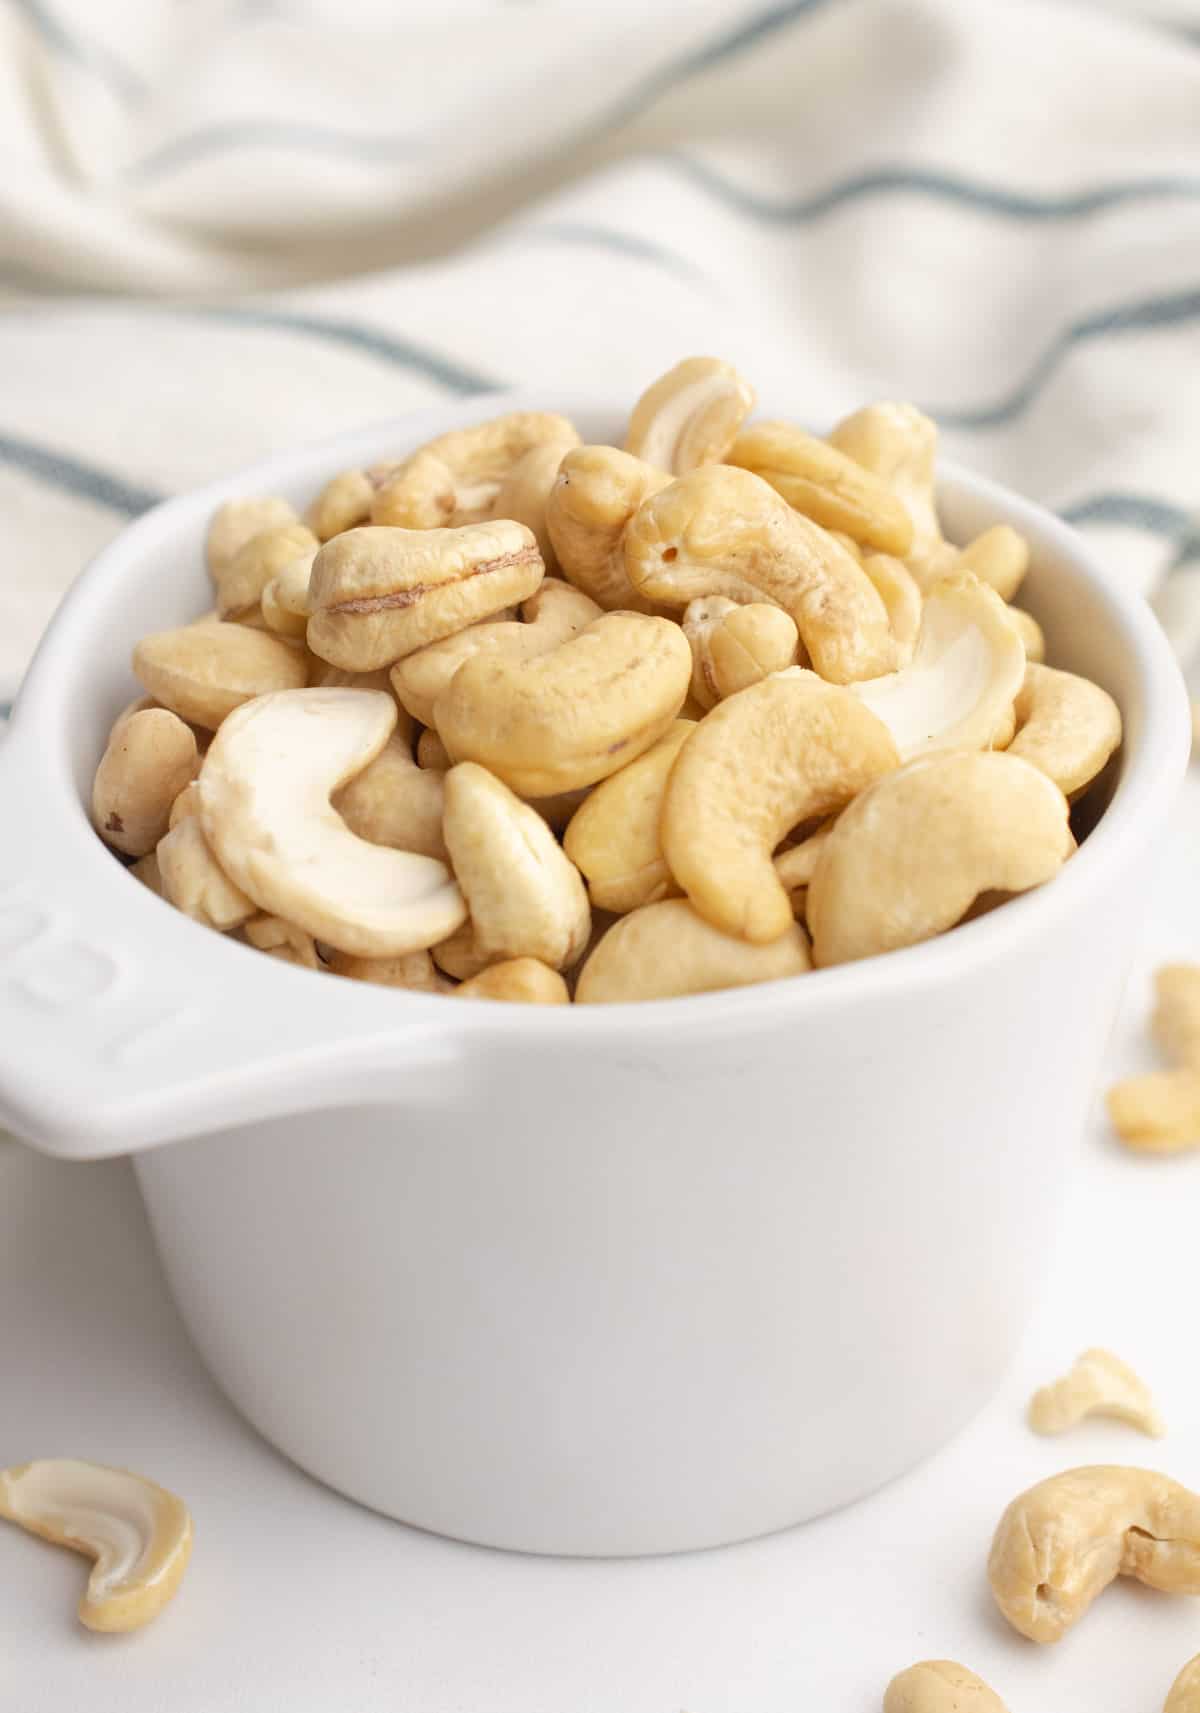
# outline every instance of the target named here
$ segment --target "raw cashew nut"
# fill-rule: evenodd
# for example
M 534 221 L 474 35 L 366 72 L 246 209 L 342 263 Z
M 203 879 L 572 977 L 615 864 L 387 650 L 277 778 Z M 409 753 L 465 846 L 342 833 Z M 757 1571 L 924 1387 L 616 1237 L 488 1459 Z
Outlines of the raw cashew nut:
M 391 956 L 429 946 L 449 934 L 466 918 L 466 904 L 444 865 L 431 858 L 374 844 L 356 837 L 331 804 L 331 795 L 378 756 L 396 724 L 396 705 L 389 695 L 352 690 L 309 689 L 263 697 L 238 710 L 223 726 L 208 753 L 200 775 L 201 822 L 219 863 L 264 913 L 279 916 L 336 948 L 368 957 Z M 171 837 L 196 823 L 185 820 Z
M 312 936 L 296 926 L 277 917 L 264 915 L 254 917 L 244 924 L 242 933 L 249 944 L 279 960 L 317 971 L 324 969 L 324 965 L 318 956 Z
M 423 949 L 391 957 L 379 958 L 363 958 L 334 949 L 330 952 L 329 967 L 333 973 L 354 980 L 427 993 L 445 993 L 451 991 L 451 985 L 442 979 L 435 968 L 429 952 Z
M 774 859 L 775 872 L 783 886 L 791 893 L 810 885 L 817 861 L 835 823 L 836 817 L 832 817 L 799 842 L 779 852 Z
M 129 872 L 159 898 L 165 897 L 156 852 L 152 851 L 131 865 Z
M 197 781 L 194 777 L 189 783 L 176 797 L 172 803 L 168 819 L 168 830 L 173 830 L 180 820 L 199 814 L 199 798 Z
M 665 897 L 673 884 L 660 842 L 660 818 L 669 775 L 682 746 L 696 724 L 678 719 L 661 739 L 632 763 L 596 786 L 570 820 L 562 843 L 566 854 L 585 877 L 593 906 L 621 914 Z
M 1131 1368 L 1109 1350 L 1094 1348 L 1084 1351 L 1068 1373 L 1054 1383 L 1037 1390 L 1029 1402 L 1028 1418 L 1031 1429 L 1042 1435 L 1057 1435 L 1093 1415 L 1112 1417 L 1131 1425 L 1153 1438 L 1161 1438 L 1167 1429 L 1147 1386 Z
M 368 521 L 377 490 L 376 484 L 366 471 L 355 469 L 338 473 L 327 482 L 310 505 L 304 520 L 322 543 L 347 530 Z
M 1010 620 L 1016 627 L 1022 639 L 1028 661 L 1040 664 L 1044 662 L 1046 653 L 1045 637 L 1041 627 L 1036 619 L 1024 609 L 1009 605 L 1008 612 Z
M 1188 964 L 1162 965 L 1155 973 L 1156 1007 L 1151 1020 L 1152 1031 L 1159 1045 L 1168 1056 L 1184 1065 L 1200 1069 L 1200 966 Z
M 683 477 L 642 503 L 624 534 L 624 562 L 630 582 L 646 598 L 681 609 L 700 596 L 723 595 L 742 604 L 768 599 L 790 615 L 818 673 L 836 684 L 878 675 L 894 668 L 896 656 L 885 605 L 862 567 L 819 526 L 795 511 L 758 476 L 731 466 L 708 466 Z
M 541 817 L 484 768 L 466 761 L 445 774 L 444 835 L 456 875 L 468 902 L 476 947 L 489 963 L 530 956 L 554 968 L 570 967 L 580 956 L 590 932 L 590 909 L 583 881 Z
M 952 752 L 918 758 L 870 785 L 839 817 L 823 847 L 809 887 L 806 912 L 818 968 L 870 956 L 926 940 L 958 923 L 981 894 L 991 891 L 1020 892 L 1050 880 L 1074 849 L 1065 797 L 1043 774 L 1007 752 Z
M 741 430 L 728 455 L 728 463 L 750 470 L 768 482 L 788 504 L 828 530 L 839 530 L 867 547 L 886 554 L 903 555 L 913 546 L 913 524 L 906 506 L 887 483 L 836 446 L 808 434 L 787 421 L 763 421 Z
M 1173 1683 L 1162 1713 L 1200 1713 L 1200 1655 L 1196 1655 L 1183 1669 Z
M 1152 1031 L 1166 1056 L 1180 1068 L 1124 1079 L 1108 1091 L 1107 1102 L 1110 1118 L 1121 1140 L 1133 1150 L 1149 1153 L 1174 1153 L 1200 1145 L 1200 967 L 1182 964 L 1162 966 L 1155 975 L 1157 1002 L 1152 1018 Z
M 394 469 L 373 500 L 371 515 L 373 523 L 422 529 L 478 523 L 492 516 L 497 495 L 515 468 L 533 448 L 549 443 L 564 451 L 579 443 L 579 435 L 567 418 L 552 413 L 515 412 L 463 429 L 453 430 L 425 444 Z
M 937 428 L 933 421 L 910 404 L 887 401 L 862 408 L 838 423 L 828 437 L 830 444 L 883 481 L 904 505 L 912 522 L 912 543 L 905 556 L 910 568 L 922 583 L 952 568 L 958 553 L 944 541 L 936 510 L 935 479 Z
M 256 914 L 255 902 L 231 880 L 215 857 L 197 815 L 184 815 L 159 842 L 156 853 L 163 896 L 178 909 L 202 925 L 224 933 L 236 928 Z
M 395 731 L 378 755 L 332 797 L 333 807 L 359 839 L 398 850 L 408 851 L 445 861 L 448 857 L 442 831 L 444 796 L 442 774 L 422 769 L 413 758 L 408 738 Z
M 646 905 L 622 917 L 604 934 L 584 965 L 576 986 L 575 1003 L 619 1003 L 694 994 L 782 979 L 803 973 L 811 968 L 807 939 L 802 928 L 789 919 L 784 931 L 768 944 L 756 945 L 718 931 L 682 899 L 672 899 Z
M 140 1627 L 158 1615 L 176 1593 L 190 1558 L 193 1536 L 192 1517 L 182 1500 L 150 1480 L 127 1471 L 73 1459 L 45 1459 L 0 1470 L 0 1515 L 35 1535 L 81 1553 L 95 1561 L 77 1612 L 82 1625 L 96 1632 L 126 1632 Z
M 765 603 L 738 604 L 718 595 L 690 602 L 683 614 L 682 626 L 693 652 L 692 695 L 705 709 L 772 674 L 795 664 L 799 639 L 795 623 L 781 608 Z
M 425 726 L 433 726 L 435 704 L 465 660 L 481 653 L 501 653 L 512 659 L 527 659 L 547 652 L 580 632 L 602 612 L 595 602 L 559 579 L 545 579 L 523 605 L 526 623 L 509 620 L 474 625 L 403 658 L 391 670 L 391 685 L 400 703 Z
M 494 519 L 509 519 L 525 525 L 534 534 L 548 573 L 557 572 L 558 563 L 547 524 L 548 501 L 565 454 L 578 443 L 578 436 L 574 434 L 568 442 L 552 440 L 533 447 L 514 465 L 497 492 L 490 514 Z
M 315 559 L 315 549 L 289 561 L 282 569 L 261 591 L 261 609 L 263 621 L 267 628 L 283 636 L 298 639 L 305 639 L 310 612 L 308 594 L 312 565 Z
M 944 1660 L 929 1660 L 913 1665 L 893 1678 L 886 1689 L 883 1702 L 883 1713 L 1008 1713 L 1005 1705 L 996 1693 L 974 1673 L 955 1662 Z
M 547 503 L 546 522 L 563 576 L 607 610 L 646 610 L 653 607 L 633 588 L 624 565 L 623 544 L 627 528 L 644 500 L 672 482 L 669 474 L 623 451 L 605 446 L 582 446 L 565 454 Z
M 427 729 L 422 732 L 418 741 L 416 755 L 418 766 L 424 770 L 445 773 L 453 764 L 449 754 L 436 731 L 432 729 Z
M 632 414 L 624 446 L 628 453 L 678 476 L 704 464 L 720 462 L 727 456 L 741 425 L 755 405 L 755 391 L 732 366 L 715 358 L 695 357 L 683 360 L 659 378 L 640 396 Z
M 662 810 L 661 837 L 666 864 L 698 912 L 722 932 L 766 944 L 791 929 L 792 912 L 788 895 L 772 867 L 772 853 L 785 834 L 800 823 L 838 810 L 866 786 L 899 763 L 889 731 L 849 691 L 825 683 L 814 674 L 796 668 L 774 675 L 718 705 L 687 738 L 670 774 Z
M 1068 798 L 1078 795 L 1094 780 L 1121 742 L 1122 722 L 1119 708 L 1110 695 L 1088 679 L 1032 662 L 1026 668 L 1024 681 L 1014 701 L 1018 732 L 1008 748 L 1008 754 L 1021 757 L 1053 780 Z
M 534 958 L 524 957 L 491 965 L 463 983 L 454 991 L 459 998 L 538 1004 L 570 1004 L 570 996 L 566 983 L 561 974 Z
M 1122 1466 L 1095 1466 L 1070 1470 L 1041 1482 L 1014 1500 L 1003 1514 L 993 1540 L 987 1571 L 996 1603 L 1013 1628 L 1038 1643 L 1058 1641 L 1118 1575 L 1131 1576 L 1156 1590 L 1200 1595 L 1200 1499 L 1178 1483 L 1157 1472 Z
M 317 655 L 335 665 L 358 673 L 384 667 L 531 594 L 542 580 L 543 566 L 533 535 L 522 524 L 493 521 L 463 528 L 432 531 L 369 527 L 351 529 L 322 546 L 313 564 L 309 587 L 308 644 Z
M 167 830 L 172 804 L 192 779 L 199 764 L 195 735 L 184 721 L 164 708 L 145 708 L 120 720 L 97 769 L 92 789 L 92 816 L 95 827 L 110 847 L 138 858 L 151 852 Z
M 157 701 L 189 723 L 214 730 L 236 708 L 252 698 L 275 691 L 303 687 L 308 670 L 302 653 L 279 637 L 232 623 L 209 622 L 145 636 L 133 650 L 133 673 Z
M 906 666 L 911 660 L 920 629 L 923 599 L 920 586 L 901 560 L 885 554 L 868 553 L 862 556 L 860 562 L 884 604 L 896 649 L 898 669 Z
M 286 527 L 298 521 L 295 511 L 289 502 L 278 496 L 261 496 L 233 500 L 223 503 L 212 516 L 206 538 L 206 561 L 210 576 L 215 586 L 219 586 L 241 548 L 254 537 L 268 530 Z
M 511 660 L 502 655 L 478 655 L 463 664 L 436 705 L 436 725 L 452 757 L 480 762 L 521 796 L 542 797 L 592 784 L 623 767 L 655 743 L 672 722 L 686 695 L 691 671 L 691 652 L 679 626 L 662 619 L 624 612 L 604 614 L 571 640 L 531 660 Z
M 1004 601 L 1011 602 L 1028 569 L 1030 555 L 1028 541 L 1009 525 L 1001 523 L 986 530 L 959 551 L 957 568 L 962 571 L 969 571 L 991 586 Z
M 1024 647 L 1003 603 L 993 590 L 967 573 L 940 579 L 925 597 L 917 643 L 909 666 L 887 676 L 851 684 L 849 688 L 890 730 L 902 759 L 945 749 L 981 749 L 991 746 L 997 729 L 1010 711 L 1027 672 Z
M 218 582 L 218 612 L 221 619 L 238 621 L 247 618 L 258 609 L 265 588 L 292 561 L 303 555 L 312 556 L 320 546 L 314 533 L 302 524 L 293 523 L 264 531 L 253 537 L 239 549 L 228 569 L 223 572 Z

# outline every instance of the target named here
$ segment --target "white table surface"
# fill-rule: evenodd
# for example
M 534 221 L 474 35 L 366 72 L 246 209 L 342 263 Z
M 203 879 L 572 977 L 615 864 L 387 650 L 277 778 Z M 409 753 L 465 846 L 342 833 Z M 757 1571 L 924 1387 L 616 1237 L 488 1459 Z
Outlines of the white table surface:
M 940 1455 L 876 1496 L 820 1522 L 735 1548 L 652 1561 L 562 1561 L 475 1549 L 410 1530 L 345 1502 L 295 1469 L 243 1424 L 203 1373 L 168 1299 L 128 1165 L 52 1164 L 11 1143 L 0 1143 L 0 1463 L 50 1455 L 79 1455 L 139 1468 L 185 1495 L 198 1527 L 193 1563 L 175 1604 L 145 1632 L 121 1639 L 88 1635 L 73 1618 L 84 1566 L 71 1554 L 0 1526 L 0 1709 L 5 1713 L 643 1713 L 876 1713 L 887 1677 L 918 1657 L 957 1657 L 991 1680 L 1016 1713 L 1157 1713 L 1177 1669 L 1200 1649 L 1200 1603 L 1119 1583 L 1057 1648 L 1040 1649 L 1009 1632 L 991 1605 L 983 1570 L 992 1530 L 1007 1500 L 1056 1469 L 1099 1460 L 1147 1464 L 1200 1489 L 1200 1155 L 1141 1162 L 1116 1147 L 1099 1115 L 1089 1129 L 1039 1315 L 1001 1392 L 980 1418 Z M 1144 1036 L 1149 972 L 1161 960 L 1200 957 L 1197 854 L 1200 849 L 1200 772 L 1194 770 L 1173 828 L 1105 1080 L 1153 1062 Z M 1027 1394 L 1096 1342 L 1130 1359 L 1156 1387 L 1171 1430 L 1158 1444 L 1117 1425 L 1088 1425 L 1059 1440 L 1036 1439 L 1022 1423 Z

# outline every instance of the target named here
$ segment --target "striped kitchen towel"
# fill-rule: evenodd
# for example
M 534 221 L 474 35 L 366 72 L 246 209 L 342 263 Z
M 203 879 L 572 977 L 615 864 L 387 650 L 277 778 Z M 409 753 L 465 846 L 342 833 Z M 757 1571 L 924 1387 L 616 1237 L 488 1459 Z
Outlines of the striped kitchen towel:
M 0 697 L 8 697 L 57 598 L 80 566 L 127 519 L 161 497 L 267 451 L 445 397 L 520 383 L 636 391 L 682 354 L 707 350 L 735 360 L 770 396 L 817 424 L 875 396 L 912 397 L 941 420 L 949 452 L 1047 502 L 1084 529 L 1136 588 L 1200 586 L 1200 15 L 1181 0 L 1120 5 L 1044 0 L 730 0 L 648 6 L 388 4 L 343 0 L 0 0 L 0 500 L 6 564 L 0 582 Z

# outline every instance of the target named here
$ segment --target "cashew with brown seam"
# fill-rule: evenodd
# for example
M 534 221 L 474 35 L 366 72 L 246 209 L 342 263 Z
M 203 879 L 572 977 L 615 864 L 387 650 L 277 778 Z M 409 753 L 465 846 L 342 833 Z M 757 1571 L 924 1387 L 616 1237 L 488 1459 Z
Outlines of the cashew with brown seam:
M 886 1689 L 883 1702 L 883 1713 L 1007 1713 L 1005 1706 L 997 1694 L 973 1672 L 953 1661 L 927 1660 L 913 1665 L 893 1678 Z
M 678 476 L 699 466 L 724 460 L 755 400 L 755 391 L 730 364 L 709 357 L 695 357 L 684 360 L 657 379 L 641 396 L 633 408 L 625 443 L 625 451 L 649 464 Z
M 839 810 L 874 780 L 898 765 L 898 753 L 888 730 L 849 690 L 825 683 L 813 673 L 794 668 L 766 679 L 716 706 L 687 738 L 670 774 L 662 811 L 661 841 L 667 865 L 699 913 L 722 932 L 762 944 L 788 932 L 794 924 L 789 898 L 772 865 L 772 852 L 786 833 L 800 823 Z
M 1112 697 L 1097 684 L 1073 674 L 1030 662 L 1015 701 L 1017 732 L 1007 753 L 1021 757 L 1051 778 L 1070 799 L 1078 795 L 1089 786 L 1121 743 L 1122 725 L 1120 710 Z
M 1200 1499 L 1177 1482 L 1155 1472 L 1119 1465 L 1076 1468 L 1042 1481 L 1009 1503 L 997 1528 L 988 1561 L 988 1578 L 997 1604 L 1010 1625 L 1032 1640 L 1041 1643 L 1057 1642 L 1119 1574 L 1133 1577 L 1150 1587 L 1169 1592 L 1200 1594 Z
M 372 500 L 372 523 L 415 529 L 462 526 L 491 519 L 498 494 L 521 461 L 535 448 L 551 443 L 564 452 L 580 443 L 578 433 L 568 419 L 552 412 L 513 412 L 466 428 L 451 430 L 420 447 L 393 470 Z
M 728 463 L 750 470 L 764 479 L 793 508 L 828 530 L 840 530 L 868 549 L 901 557 L 912 548 L 914 529 L 907 507 L 887 483 L 843 451 L 785 421 L 761 421 L 741 431 L 728 454 Z
M 922 756 L 869 785 L 839 817 L 822 847 L 807 894 L 806 915 L 818 968 L 850 961 L 918 943 L 955 926 L 983 892 L 1021 892 L 1051 879 L 1074 849 L 1065 797 L 1051 781 L 1026 762 L 1005 753 L 953 751 Z
M 643 598 L 631 584 L 624 564 L 623 545 L 628 526 L 645 499 L 669 485 L 671 475 L 625 452 L 610 447 L 590 445 L 570 450 L 563 459 L 547 503 L 546 523 L 563 575 L 606 610 L 654 611 L 653 603 Z
M 885 604 L 862 567 L 819 526 L 791 508 L 765 481 L 748 471 L 729 466 L 705 466 L 643 501 L 624 533 L 624 561 L 629 580 L 644 597 L 681 610 L 697 597 L 721 595 L 742 603 L 767 600 L 783 608 L 794 621 L 813 665 L 824 678 L 839 684 L 892 671 L 897 658 Z
M 667 896 L 673 881 L 662 851 L 659 825 L 668 778 L 681 747 L 695 729 L 695 722 L 677 719 L 662 738 L 633 762 L 596 786 L 568 823 L 563 842 L 564 851 L 586 879 L 592 904 L 609 912 L 624 913 Z
M 690 601 L 682 616 L 682 627 L 692 649 L 693 665 L 691 695 L 704 710 L 771 674 L 797 663 L 798 632 L 792 619 L 780 608 L 767 603 L 739 604 L 717 595 Z
M 466 902 L 443 864 L 431 858 L 372 844 L 355 836 L 331 804 L 331 795 L 378 756 L 396 724 L 396 703 L 384 693 L 333 689 L 309 689 L 259 698 L 228 718 L 210 748 L 200 775 L 200 821 L 220 866 L 264 913 L 280 916 L 333 947 L 362 956 L 390 956 L 426 947 L 447 936 L 466 919 Z M 170 838 L 197 823 L 187 819 Z
M 172 806 L 198 770 L 199 758 L 195 736 L 190 727 L 176 715 L 163 708 L 148 707 L 119 718 L 94 777 L 91 802 L 93 823 L 102 838 L 115 849 L 138 858 L 151 852 L 167 830 Z
M 585 961 L 576 986 L 575 1003 L 619 1003 L 687 995 L 788 978 L 812 968 L 804 929 L 789 919 L 784 931 L 766 944 L 755 944 L 720 931 L 699 915 L 685 899 L 670 899 L 638 907 L 611 926 Z

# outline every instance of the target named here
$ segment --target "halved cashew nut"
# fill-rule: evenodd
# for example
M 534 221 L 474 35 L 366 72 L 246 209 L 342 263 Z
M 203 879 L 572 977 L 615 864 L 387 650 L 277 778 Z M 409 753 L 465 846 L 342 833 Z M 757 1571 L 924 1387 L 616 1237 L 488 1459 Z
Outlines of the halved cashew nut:
M 562 844 L 567 855 L 585 877 L 593 905 L 608 911 L 623 913 L 665 897 L 673 884 L 660 842 L 660 820 L 669 774 L 682 746 L 695 727 L 693 722 L 678 719 L 661 739 L 633 762 L 597 786 L 569 821 Z
M 1184 1667 L 1175 1680 L 1164 1705 L 1163 1713 L 1200 1713 L 1200 1654 Z
M 554 968 L 570 967 L 584 950 L 590 929 L 590 905 L 581 877 L 540 816 L 483 767 L 467 761 L 452 768 L 445 776 L 444 835 L 457 878 L 467 899 L 476 947 L 488 963 L 531 956 Z
M 917 1663 L 893 1678 L 886 1689 L 883 1702 L 883 1713 L 1008 1713 L 1005 1705 L 994 1691 L 974 1673 L 956 1662 L 944 1660 L 930 1660 Z
M 1122 741 L 1122 714 L 1112 697 L 1097 684 L 1073 674 L 1030 662 L 1015 701 L 1017 732 L 1007 751 L 1010 755 L 1019 756 L 1051 778 L 1069 798 L 1083 791 L 1095 778 Z
M 1050 880 L 1074 849 L 1065 797 L 1043 774 L 1007 752 L 953 752 L 919 758 L 869 785 L 840 816 L 821 850 L 808 892 L 806 911 L 817 967 L 842 963 L 915 944 L 955 926 L 983 892 L 1021 892 Z
M 311 556 L 317 551 L 319 543 L 314 533 L 302 524 L 295 523 L 265 531 L 253 537 L 241 547 L 228 568 L 218 580 L 218 613 L 222 620 L 241 620 L 253 613 L 259 606 L 264 590 L 289 563 L 301 556 Z
M 1027 672 L 1025 650 L 1005 606 L 995 592 L 967 573 L 941 579 L 925 597 L 917 643 L 909 666 L 881 678 L 853 683 L 848 688 L 890 729 L 902 760 L 937 750 L 987 748 L 1013 704 Z
M 1157 1439 L 1167 1431 L 1147 1386 L 1129 1366 L 1107 1349 L 1093 1348 L 1083 1352 L 1066 1375 L 1035 1392 L 1029 1403 L 1028 1418 L 1031 1429 L 1042 1435 L 1058 1435 L 1090 1416 L 1099 1415 L 1118 1419 Z
M 278 496 L 259 496 L 226 501 L 213 515 L 208 528 L 205 551 L 208 570 L 214 585 L 218 587 L 242 547 L 253 538 L 268 530 L 287 527 L 298 522 L 296 512 L 289 502 Z
M 988 1563 L 989 1582 L 999 1609 L 1014 1628 L 1035 1642 L 1050 1643 L 1059 1640 L 1117 1575 L 1127 1575 L 1161 1591 L 1200 1594 L 1200 1499 L 1177 1482 L 1157 1472 L 1122 1466 L 1095 1466 L 1070 1470 L 1041 1482 L 1014 1500 L 1004 1512 L 994 1537 Z
M 566 453 L 547 502 L 546 523 L 563 575 L 606 610 L 645 610 L 650 605 L 630 583 L 622 551 L 626 530 L 644 500 L 670 484 L 670 474 L 627 453 L 605 446 L 583 446 Z
M 214 855 L 197 815 L 186 815 L 158 843 L 156 854 L 163 896 L 176 908 L 202 925 L 224 933 L 237 928 L 256 914 L 255 902 L 226 873 Z
M 281 570 L 263 589 L 261 597 L 262 619 L 267 628 L 283 636 L 301 639 L 305 638 L 310 614 L 308 592 L 312 566 L 316 551 L 315 547 L 311 552 L 303 553 L 288 561 Z
M 802 928 L 789 919 L 784 931 L 769 943 L 760 945 L 723 933 L 701 917 L 686 900 L 672 899 L 645 905 L 624 916 L 605 933 L 587 959 L 576 985 L 575 1003 L 619 1003 L 696 994 L 791 977 L 811 969 L 807 939 Z
M 682 627 L 693 652 L 692 695 L 705 709 L 772 674 L 796 664 L 799 638 L 795 623 L 779 606 L 758 602 L 742 605 L 717 595 L 690 602 L 683 614 Z
M 549 443 L 564 451 L 579 443 L 579 435 L 567 418 L 553 413 L 515 412 L 470 427 L 451 431 L 425 444 L 392 471 L 372 501 L 372 522 L 418 530 L 478 523 L 492 516 L 497 494 L 517 466 L 533 448 Z
M 104 842 L 125 854 L 140 857 L 152 851 L 167 830 L 173 803 L 194 776 L 199 764 L 195 735 L 186 723 L 169 710 L 150 707 L 121 718 L 97 769 L 92 790 L 92 819 Z
M 533 535 L 522 524 L 494 521 L 457 529 L 431 531 L 372 527 L 354 528 L 332 539 L 317 554 L 310 577 L 307 640 L 314 653 L 334 665 L 359 673 L 384 667 L 531 594 L 543 578 L 543 566 Z
M 677 476 L 700 466 L 726 458 L 742 424 L 755 405 L 755 391 L 730 364 L 709 357 L 685 359 L 660 377 L 639 397 L 632 414 L 624 446 L 630 454 Z
M 436 706 L 436 726 L 452 758 L 480 762 L 522 797 L 537 798 L 585 786 L 607 777 L 648 749 L 666 731 L 685 698 L 691 673 L 691 652 L 680 628 L 667 620 L 626 612 L 605 614 L 560 646 L 530 660 L 511 660 L 502 655 L 478 655 L 461 666 Z
M 259 915 L 244 923 L 242 931 L 246 941 L 257 949 L 275 957 L 279 960 L 317 971 L 326 968 L 317 953 L 313 937 L 295 925 L 273 916 Z
M 158 1615 L 178 1590 L 190 1557 L 193 1538 L 192 1519 L 184 1501 L 157 1484 L 131 1472 L 75 1459 L 44 1459 L 0 1470 L 0 1516 L 55 1544 L 64 1545 L 95 1560 L 77 1613 L 82 1624 L 95 1632 L 126 1632 L 140 1627 Z
M 565 981 L 560 973 L 534 958 L 523 957 L 494 964 L 460 984 L 454 991 L 459 998 L 538 1004 L 570 1004 L 570 995 Z
M 754 472 L 768 482 L 789 505 L 826 529 L 841 531 L 865 546 L 886 554 L 904 555 L 913 544 L 913 522 L 904 503 L 883 480 L 845 452 L 785 421 L 755 422 L 739 434 L 728 455 L 728 462 Z
M 429 946 L 452 932 L 466 917 L 466 904 L 444 865 L 434 859 L 373 844 L 355 836 L 331 804 L 331 795 L 378 756 L 396 724 L 396 705 L 389 695 L 352 690 L 310 689 L 259 698 L 226 720 L 210 749 L 200 775 L 201 818 L 205 835 L 222 867 L 264 913 L 279 916 L 336 948 L 363 956 L 391 956 Z M 196 823 L 186 820 L 176 833 Z
M 825 683 L 814 674 L 794 668 L 764 680 L 719 705 L 689 734 L 671 771 L 662 810 L 661 837 L 666 864 L 699 913 L 722 932 L 763 944 L 789 932 L 794 923 L 789 898 L 772 865 L 772 852 L 791 827 L 837 810 L 899 762 L 888 729 L 847 690 Z
M 445 993 L 452 990 L 451 985 L 443 979 L 435 968 L 429 952 L 423 949 L 385 958 L 365 958 L 333 949 L 330 953 L 328 966 L 332 973 L 355 980 L 414 991 L 430 993 Z
M 645 597 L 681 610 L 698 597 L 721 595 L 741 603 L 767 600 L 781 607 L 792 619 L 819 675 L 838 684 L 893 670 L 896 658 L 886 607 L 863 568 L 823 529 L 789 507 L 769 485 L 751 472 L 729 466 L 708 466 L 685 476 L 643 502 L 624 534 L 624 563 L 630 582 Z
M 936 509 L 935 480 L 937 429 L 933 421 L 910 404 L 886 401 L 862 408 L 838 423 L 828 437 L 830 444 L 880 479 L 904 505 L 912 523 L 912 542 L 904 557 L 921 582 L 952 568 L 958 552 L 945 543 Z
M 156 700 L 188 723 L 215 730 L 232 711 L 250 699 L 277 690 L 299 688 L 306 683 L 307 665 L 300 651 L 278 637 L 233 623 L 208 622 L 145 636 L 133 650 L 133 672 Z
M 999 524 L 984 531 L 959 552 L 957 569 L 969 571 L 991 586 L 1004 601 L 1011 602 L 1028 569 L 1030 556 L 1028 541 L 1009 525 Z
M 444 793 L 441 773 L 422 769 L 414 759 L 407 737 L 395 731 L 378 755 L 332 797 L 333 806 L 356 837 L 377 844 L 446 861 L 447 854 L 442 832 Z

